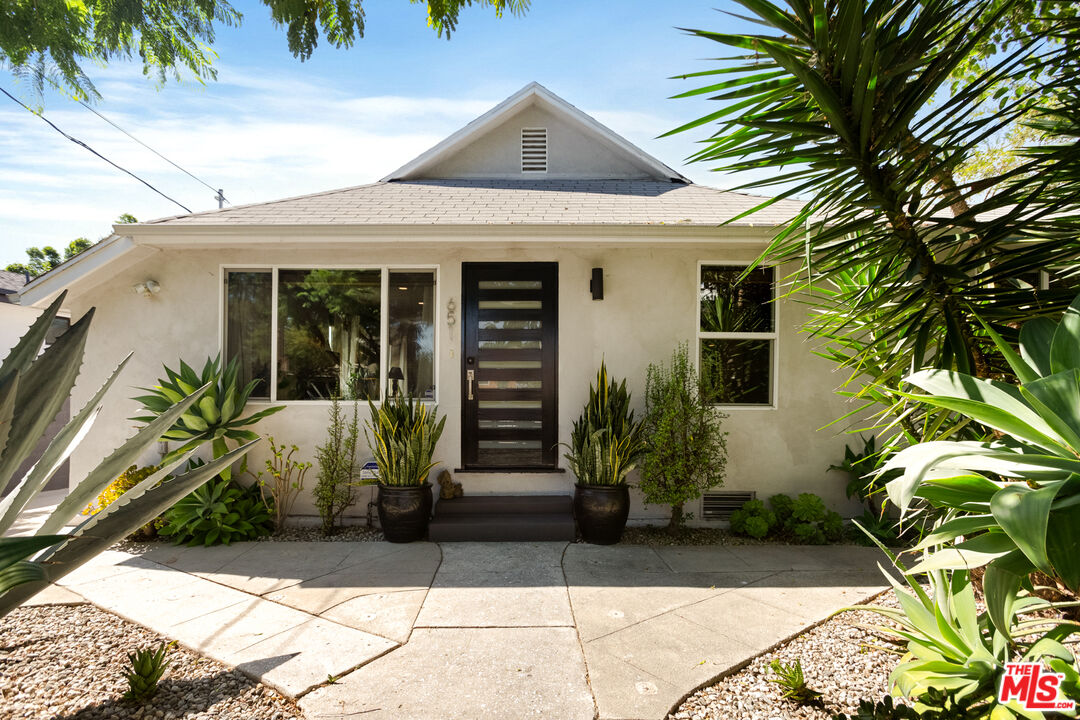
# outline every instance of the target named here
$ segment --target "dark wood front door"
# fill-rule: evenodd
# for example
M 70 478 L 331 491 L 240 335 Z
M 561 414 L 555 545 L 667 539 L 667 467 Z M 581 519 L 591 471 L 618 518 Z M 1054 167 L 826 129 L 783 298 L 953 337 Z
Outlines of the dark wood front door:
M 463 463 L 466 469 L 550 469 L 556 467 L 558 438 L 557 417 L 557 263 L 463 263 L 463 284 L 462 441 Z

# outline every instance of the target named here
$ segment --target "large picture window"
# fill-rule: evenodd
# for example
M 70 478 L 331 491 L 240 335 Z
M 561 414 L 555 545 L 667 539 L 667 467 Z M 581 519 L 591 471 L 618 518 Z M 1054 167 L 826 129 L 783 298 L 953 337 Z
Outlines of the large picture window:
M 746 266 L 702 265 L 700 269 L 698 343 L 698 358 L 701 380 L 712 403 L 722 405 L 768 406 L 773 404 L 773 372 L 776 338 L 774 291 L 774 269 L 770 267 L 755 268 L 740 281 L 740 277 L 746 270 Z
M 284 268 L 261 270 L 226 270 L 224 350 L 227 357 L 239 357 L 243 380 L 260 380 L 253 397 L 278 401 L 326 400 L 334 397 L 378 401 L 392 394 L 408 394 L 421 399 L 435 399 L 435 273 L 431 270 Z

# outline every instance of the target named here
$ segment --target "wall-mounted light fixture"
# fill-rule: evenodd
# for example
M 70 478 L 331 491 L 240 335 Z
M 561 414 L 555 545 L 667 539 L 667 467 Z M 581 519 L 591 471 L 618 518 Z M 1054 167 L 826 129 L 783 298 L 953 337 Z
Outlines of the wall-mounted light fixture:
M 590 290 L 593 300 L 602 300 L 604 296 L 603 273 L 603 268 L 596 267 L 598 268 L 592 268 L 592 273 L 590 283 Z
M 148 298 L 159 293 L 161 289 L 160 284 L 156 281 L 151 279 L 144 282 L 140 282 L 133 286 L 133 291 L 136 293 Z

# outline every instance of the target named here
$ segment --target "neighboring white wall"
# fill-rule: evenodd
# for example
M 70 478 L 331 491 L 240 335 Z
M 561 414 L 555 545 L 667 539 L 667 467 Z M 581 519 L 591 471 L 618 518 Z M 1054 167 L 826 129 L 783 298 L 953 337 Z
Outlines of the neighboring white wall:
M 568 441 L 570 427 L 587 398 L 589 385 L 603 357 L 614 377 L 626 377 L 639 412 L 643 401 L 645 370 L 650 362 L 667 361 L 678 341 L 694 342 L 698 261 L 749 261 L 755 250 L 723 250 L 717 243 L 692 245 L 551 243 L 539 240 L 509 245 L 377 244 L 328 247 L 270 245 L 241 249 L 162 250 L 91 288 L 80 288 L 66 303 L 76 318 L 92 304 L 98 307 L 74 399 L 79 407 L 129 350 L 136 352 L 96 425 L 73 458 L 73 477 L 78 477 L 133 432 L 135 386 L 153 386 L 163 363 L 174 367 L 179 357 L 194 365 L 219 351 L 222 265 L 279 263 L 297 266 L 355 264 L 440 265 L 437 399 L 448 420 L 435 458 L 451 470 L 460 465 L 460 427 L 461 261 L 559 261 L 559 440 Z M 779 370 L 777 408 L 732 408 L 728 421 L 730 459 L 725 490 L 756 490 L 761 498 L 776 492 L 817 492 L 832 507 L 850 516 L 856 508 L 844 499 L 844 480 L 826 468 L 841 459 L 846 438 L 833 430 L 817 430 L 845 412 L 844 403 L 833 391 L 841 379 L 827 362 L 813 355 L 796 329 L 803 309 L 796 303 L 782 302 L 779 311 Z M 289 403 L 286 410 L 262 422 L 256 429 L 282 442 L 300 445 L 299 457 L 314 460 L 315 446 L 324 440 L 328 402 Z M 466 491 L 571 491 L 574 477 L 567 473 L 545 477 L 541 486 L 530 486 L 527 477 L 463 476 Z M 604 267 L 605 299 L 593 302 L 589 293 L 590 268 Z M 149 278 L 159 281 L 162 291 L 151 299 L 134 295 L 130 287 Z M 635 503 L 634 517 L 664 517 L 667 509 Z M 458 307 L 458 325 L 448 328 L 445 307 L 452 297 Z M 315 513 L 309 491 L 296 506 L 297 513 Z M 252 467 L 261 467 L 266 454 L 264 447 L 253 453 Z M 309 489 L 315 485 L 315 468 L 306 482 Z M 356 509 L 358 516 L 366 512 L 362 502 Z
M 527 107 L 422 174 L 423 178 L 514 178 L 529 179 L 560 178 L 655 179 L 652 171 L 626 153 L 576 122 L 572 122 L 534 105 Z M 547 128 L 548 172 L 541 174 L 521 173 L 521 128 Z
M 38 308 L 33 308 L 7 303 L 0 303 L 0 358 L 5 358 L 18 342 L 42 311 Z

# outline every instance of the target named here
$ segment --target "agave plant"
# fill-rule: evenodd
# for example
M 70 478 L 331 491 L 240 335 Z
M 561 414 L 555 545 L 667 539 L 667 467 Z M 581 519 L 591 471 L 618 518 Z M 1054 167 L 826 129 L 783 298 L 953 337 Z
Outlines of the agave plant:
M 369 401 L 370 418 L 365 424 L 365 437 L 372 451 L 379 470 L 379 480 L 383 485 L 404 486 L 418 486 L 424 484 L 431 469 L 436 464 L 432 462 L 433 453 L 444 428 L 446 417 L 438 419 L 438 407 L 429 406 L 412 398 L 397 397 L 387 400 L 378 408 Z
M 249 442 L 258 439 L 258 434 L 245 428 L 281 410 L 285 406 L 275 406 L 241 417 L 248 399 L 260 381 L 254 379 L 241 389 L 238 385 L 239 364 L 236 357 L 222 370 L 219 358 L 207 358 L 201 372 L 197 372 L 181 359 L 179 373 L 165 366 L 166 379 L 159 379 L 155 388 L 141 388 L 150 394 L 132 398 L 141 403 L 151 415 L 139 416 L 130 419 L 148 423 L 167 412 L 185 397 L 204 387 L 205 391 L 190 411 L 182 414 L 162 436 L 163 439 L 181 442 L 181 446 L 165 457 L 171 460 L 211 440 L 214 458 L 222 457 L 228 450 L 227 441 Z M 231 470 L 227 468 L 221 474 L 228 480 L 231 476 Z
M 871 610 L 896 624 L 875 628 L 908 648 L 889 678 L 894 694 L 914 699 L 920 717 L 975 718 L 1044 720 L 1041 712 L 1023 709 L 1014 701 L 1006 704 L 998 703 L 996 689 L 1007 662 L 1043 662 L 1054 672 L 1063 674 L 1062 692 L 1070 698 L 1080 697 L 1080 681 L 1074 653 L 1064 642 L 1077 630 L 1077 624 L 1046 615 L 1061 606 L 1023 591 L 1014 595 L 1003 615 L 995 619 L 977 604 L 967 569 L 927 571 L 925 589 L 912 569 L 907 570 L 897 557 L 878 544 L 905 576 L 907 588 L 886 573 L 900 608 L 858 605 L 847 610 Z M 1061 714 L 1075 718 L 1076 711 Z
M 0 616 L 157 516 L 180 498 L 244 456 L 254 443 L 246 444 L 196 470 L 170 479 L 169 474 L 188 458 L 195 448 L 167 463 L 100 512 L 84 520 L 67 535 L 60 532 L 124 470 L 132 465 L 193 405 L 206 388 L 199 386 L 155 418 L 90 471 L 52 512 L 33 537 L 0 537 Z M 83 361 L 84 348 L 94 310 L 88 312 L 42 352 L 45 336 L 66 295 L 62 293 L 38 318 L 0 366 L 0 486 L 4 486 L 23 463 L 70 394 Z M 131 355 L 127 356 L 89 401 L 55 436 L 37 462 L 0 503 L 0 534 L 8 531 L 22 512 L 69 456 L 100 413 L 102 400 Z
M 938 441 L 919 444 L 901 451 L 884 466 L 884 470 L 899 469 L 903 474 L 886 485 L 890 499 L 905 513 L 916 497 L 948 512 L 946 520 L 914 549 L 929 553 L 912 571 L 986 566 L 987 599 L 994 624 L 1004 632 L 1008 601 L 1030 573 L 1038 569 L 1055 579 L 1069 594 L 1080 596 L 1080 484 L 1076 481 L 1080 471 L 1080 297 L 1075 299 L 1059 324 L 1045 317 L 1027 322 L 1020 331 L 1020 353 L 987 328 L 1020 383 L 1016 385 L 945 371 L 923 371 L 906 380 L 927 393 L 910 396 L 928 405 L 958 412 L 1000 433 L 1000 439 L 990 442 Z

